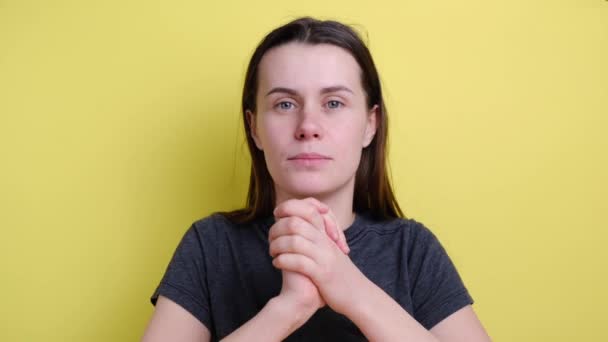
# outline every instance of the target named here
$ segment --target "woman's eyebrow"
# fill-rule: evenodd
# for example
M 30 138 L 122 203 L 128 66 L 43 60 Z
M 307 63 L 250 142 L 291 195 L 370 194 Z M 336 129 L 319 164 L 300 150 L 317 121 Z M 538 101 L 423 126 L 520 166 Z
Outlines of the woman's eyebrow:
M 354 92 L 349 88 L 345 86 L 341 85 L 335 85 L 337 86 L 333 86 L 322 88 L 320 92 L 322 94 L 330 93 L 334 92 L 343 91 L 349 92 L 354 95 Z M 270 90 L 265 96 L 268 96 L 274 93 L 286 93 L 290 95 L 297 96 L 299 95 L 297 91 L 293 89 L 284 87 L 275 87 Z
M 274 93 L 286 93 L 291 95 L 296 96 L 298 95 L 297 91 L 293 89 L 282 87 L 274 87 L 276 88 L 272 88 L 265 96 L 268 96 Z
M 350 94 L 354 94 L 354 92 L 350 89 L 348 87 L 341 85 L 338 85 L 334 86 L 329 86 L 331 87 L 322 88 L 320 93 L 322 94 L 335 92 L 342 91 L 346 91 L 352 93 Z

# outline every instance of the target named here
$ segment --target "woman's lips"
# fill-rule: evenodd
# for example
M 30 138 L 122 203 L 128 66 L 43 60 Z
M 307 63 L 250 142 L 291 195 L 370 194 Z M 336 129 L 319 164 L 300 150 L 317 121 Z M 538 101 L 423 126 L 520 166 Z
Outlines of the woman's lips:
M 308 167 L 318 167 L 330 161 L 331 159 L 330 157 L 316 153 L 301 153 L 287 159 L 297 166 Z
M 332 159 L 327 156 L 321 154 L 315 153 L 301 153 L 294 156 L 287 158 L 290 160 L 302 159 L 309 160 L 319 160 L 317 159 L 325 160 Z

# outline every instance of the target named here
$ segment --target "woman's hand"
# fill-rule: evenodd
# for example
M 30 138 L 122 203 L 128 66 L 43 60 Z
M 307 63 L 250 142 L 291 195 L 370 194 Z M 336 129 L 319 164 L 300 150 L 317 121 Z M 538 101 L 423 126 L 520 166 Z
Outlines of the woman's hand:
M 316 231 L 326 236 L 344 253 L 348 253 L 349 251 L 343 231 L 337 226 L 335 218 L 326 205 L 313 198 L 308 198 L 303 200 L 289 200 L 280 204 L 275 210 L 275 216 L 277 220 L 271 228 L 271 232 L 276 230 L 283 231 L 285 227 L 304 226 L 308 229 Z M 292 303 L 298 308 L 307 312 L 311 315 L 318 309 L 325 306 L 325 302 L 321 296 L 316 286 L 308 276 L 299 273 L 287 270 L 282 270 L 283 281 L 281 291 L 279 297 Z
M 277 220 L 292 216 L 299 216 L 314 226 L 320 231 L 324 231 L 336 244 L 344 253 L 348 254 L 351 251 L 347 244 L 344 232 L 337 224 L 337 220 L 335 216 L 328 206 L 314 198 L 310 197 L 302 200 L 293 199 L 285 201 L 275 208 L 273 214 Z M 318 219 L 320 215 L 321 220 Z
M 366 278 L 337 244 L 324 231 L 313 224 L 307 224 L 307 222 L 318 220 L 309 208 L 295 209 L 295 205 L 280 205 L 275 210 L 275 217 L 286 217 L 280 221 L 285 224 L 277 224 L 271 227 L 269 234 L 270 250 L 274 266 L 286 272 L 293 272 L 308 277 L 316 286 L 321 296 L 321 303 L 327 303 L 334 311 L 345 314 L 354 299 L 358 295 L 357 291 L 365 282 Z M 335 226 L 336 222 L 332 215 L 326 215 L 323 220 L 331 220 Z

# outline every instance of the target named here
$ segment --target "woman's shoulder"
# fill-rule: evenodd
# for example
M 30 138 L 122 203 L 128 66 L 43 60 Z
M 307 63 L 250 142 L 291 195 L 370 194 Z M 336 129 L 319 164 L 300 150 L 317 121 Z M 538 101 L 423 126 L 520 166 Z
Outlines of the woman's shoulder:
M 359 222 L 361 226 L 361 231 L 375 232 L 382 235 L 398 235 L 402 238 L 412 241 L 427 241 L 430 239 L 435 238 L 435 235 L 427 225 L 417 219 L 409 217 L 396 217 L 384 219 L 375 218 L 367 213 L 359 214 Z
M 430 229 L 423 223 L 417 219 L 409 217 L 376 218 L 368 213 L 361 213 L 357 215 L 361 222 L 370 229 L 375 229 L 385 231 L 405 230 L 414 232 L 415 233 L 424 232 L 422 233 L 430 232 Z
M 246 223 L 240 223 L 233 220 L 224 212 L 215 212 L 200 218 L 194 221 L 190 229 L 192 231 L 201 237 L 211 238 L 223 234 L 238 234 L 244 231 L 254 228 L 264 228 L 269 222 L 268 218 L 260 218 L 252 220 Z
M 212 230 L 218 227 L 228 226 L 233 225 L 225 216 L 218 212 L 214 212 L 206 216 L 198 218 L 194 221 L 192 225 L 195 229 L 203 231 Z

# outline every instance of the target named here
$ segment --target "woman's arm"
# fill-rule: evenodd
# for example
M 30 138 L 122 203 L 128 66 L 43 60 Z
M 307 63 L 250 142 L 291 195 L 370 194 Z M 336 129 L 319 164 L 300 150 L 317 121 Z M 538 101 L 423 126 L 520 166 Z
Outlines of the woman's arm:
M 259 340 L 270 341 L 281 341 L 288 337 L 290 334 L 304 324 L 315 312 L 317 308 L 307 308 L 300 307 L 283 299 L 280 295 L 268 301 L 262 310 L 247 322 L 222 340 L 222 342 L 253 341 Z
M 222 340 L 226 342 L 237 341 L 253 341 L 258 340 L 263 336 L 264 341 L 281 341 L 306 322 L 315 312 L 316 308 L 307 308 L 302 305 L 298 305 L 288 300 L 284 297 L 279 296 L 271 299 L 257 315 Z M 171 300 L 163 296 L 159 296 L 153 315 L 143 337 L 141 342 L 162 342 L 166 341 L 185 342 L 209 342 L 211 337 L 209 329 L 205 326 L 186 310 Z
M 370 280 L 328 239 L 327 235 L 305 226 L 273 226 L 269 232 L 270 242 L 270 253 L 273 258 L 273 265 L 280 269 L 299 273 L 307 276 L 314 282 L 326 303 L 335 311 L 347 316 L 362 332 L 370 341 L 419 341 L 450 342 L 454 341 L 483 342 L 491 341 L 471 309 L 460 310 L 436 325 L 431 332 L 426 329 L 385 292 Z
M 251 319 L 229 335 L 222 341 L 245 341 L 258 340 L 260 336 L 264 336 L 264 340 L 271 341 L 281 341 L 306 322 L 316 311 L 320 307 L 325 305 L 316 287 L 309 278 L 293 272 L 282 271 L 283 282 L 280 294 L 272 299 Z M 211 336 L 209 329 L 194 316 L 180 305 L 161 295 L 158 299 L 153 316 L 144 334 L 142 342 L 171 341 L 185 342 L 190 341 L 209 341 Z M 301 216 L 307 218 L 302 223 L 317 231 L 327 234 L 328 238 L 344 253 L 348 253 L 348 248 L 343 231 L 334 223 L 335 219 L 329 216 L 328 207 L 314 199 L 310 198 L 303 200 L 293 201 L 289 203 Z M 285 219 L 278 219 L 274 226 L 288 223 Z
M 449 316 L 434 327 L 429 332 L 385 292 L 366 278 L 361 286 L 361 292 L 367 294 L 349 308 L 345 313 L 370 341 L 379 341 L 462 342 L 486 342 L 491 340 L 480 323 L 470 305 L 463 308 Z

